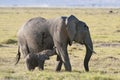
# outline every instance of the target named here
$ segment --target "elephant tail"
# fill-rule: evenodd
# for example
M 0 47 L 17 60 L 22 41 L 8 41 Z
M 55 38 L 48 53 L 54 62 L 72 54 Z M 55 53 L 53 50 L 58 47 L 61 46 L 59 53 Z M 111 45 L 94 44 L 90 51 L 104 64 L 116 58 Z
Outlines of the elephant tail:
M 22 48 L 22 45 L 21 48 L 19 44 L 18 47 L 18 52 L 16 56 L 16 61 L 15 65 L 17 65 L 20 59 L 21 55 L 20 49 L 21 49 L 24 56 L 25 58 L 30 52 L 30 51 L 27 44 L 26 44 L 25 48 Z
M 20 50 L 20 46 L 18 46 L 18 52 L 16 56 L 16 62 L 15 64 L 16 66 L 19 61 L 21 56 Z

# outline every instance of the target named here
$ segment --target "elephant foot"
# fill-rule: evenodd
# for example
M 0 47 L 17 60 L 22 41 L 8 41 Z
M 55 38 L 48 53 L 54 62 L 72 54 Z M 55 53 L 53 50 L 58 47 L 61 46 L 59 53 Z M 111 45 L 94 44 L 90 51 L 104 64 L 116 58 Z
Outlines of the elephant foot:
M 44 66 L 40 67 L 37 68 L 41 71 L 45 70 L 44 69 Z
M 45 61 L 41 61 L 43 62 L 39 62 L 38 68 L 40 69 L 38 70 L 44 70 L 44 65 Z
M 29 71 L 33 71 L 35 69 L 28 69 Z
M 39 68 L 39 71 L 43 71 L 44 69 Z
M 58 61 L 57 68 L 56 66 L 56 71 L 60 72 L 58 71 L 60 71 L 62 67 L 62 63 L 63 63 L 62 61 Z M 71 72 L 72 71 L 71 66 L 72 65 L 67 66 L 69 65 L 64 63 L 65 66 L 65 71 L 67 71 Z
M 58 71 L 58 73 L 61 69 L 62 65 L 62 61 L 58 61 L 57 68 L 56 66 L 56 71 Z
M 64 63 L 65 69 L 65 71 L 71 72 L 72 70 L 70 63 Z

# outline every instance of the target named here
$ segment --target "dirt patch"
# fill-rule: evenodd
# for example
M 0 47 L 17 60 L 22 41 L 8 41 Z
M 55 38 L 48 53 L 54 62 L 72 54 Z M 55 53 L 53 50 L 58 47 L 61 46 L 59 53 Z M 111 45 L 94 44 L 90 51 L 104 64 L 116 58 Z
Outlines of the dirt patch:
M 0 47 L 3 47 L 2 43 L 1 45 L 0 43 Z
M 99 58 L 93 59 L 91 60 L 94 61 L 98 63 L 99 62 L 111 61 L 115 62 L 113 61 L 120 61 L 120 59 L 114 56 L 107 56 L 103 58 Z
M 115 61 L 119 61 L 119 58 L 113 57 L 114 56 L 109 56 L 103 59 L 106 60 L 110 60 Z
M 2 62 L 6 63 L 10 62 L 10 61 L 4 58 L 0 58 L 0 64 L 4 63 Z
M 114 13 L 111 9 L 109 12 L 110 13 Z
M 120 43 L 100 43 L 95 46 L 97 47 L 120 47 Z
M 116 30 L 115 32 L 120 32 L 120 30 Z
M 0 44 L 0 47 L 9 47 L 9 46 L 4 44 Z

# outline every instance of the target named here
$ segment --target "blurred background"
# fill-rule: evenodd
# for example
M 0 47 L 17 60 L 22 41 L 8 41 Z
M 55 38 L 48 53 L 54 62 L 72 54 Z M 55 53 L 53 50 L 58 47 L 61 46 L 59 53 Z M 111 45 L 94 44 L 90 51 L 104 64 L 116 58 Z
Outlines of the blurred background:
M 100 7 L 105 8 L 110 8 L 114 7 L 115 8 L 119 8 L 120 6 L 120 0 L 0 0 L 0 7 L 71 7 L 69 8 L 74 7 L 89 7 L 87 8 L 91 7 L 94 8 L 92 7 L 97 7 L 98 9 L 98 7 L 102 8 Z

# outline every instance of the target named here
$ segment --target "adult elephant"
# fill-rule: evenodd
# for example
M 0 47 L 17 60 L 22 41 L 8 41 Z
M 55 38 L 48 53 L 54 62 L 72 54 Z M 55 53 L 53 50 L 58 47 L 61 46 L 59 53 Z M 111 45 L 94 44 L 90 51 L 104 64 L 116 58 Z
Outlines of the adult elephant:
M 21 51 L 24 55 L 24 57 L 28 55 L 30 53 L 37 53 L 43 50 L 48 49 L 52 49 L 54 45 L 56 48 L 58 64 L 56 68 L 56 71 L 60 71 L 61 69 L 62 63 L 64 64 L 66 72 L 67 71 L 71 71 L 71 66 L 67 49 L 68 44 L 71 45 L 73 41 L 77 42 L 86 46 L 86 53 L 84 61 L 84 66 L 86 71 L 90 71 L 89 70 L 88 64 L 92 54 L 93 50 L 93 45 L 90 34 L 88 26 L 83 22 L 79 20 L 73 15 L 72 15 L 68 17 L 60 17 L 53 19 L 49 19 L 47 20 L 41 17 L 39 17 L 33 18 L 28 21 L 23 26 L 19 31 L 18 34 L 18 47 L 19 45 L 17 61 L 18 62 L 20 58 L 20 55 Z

